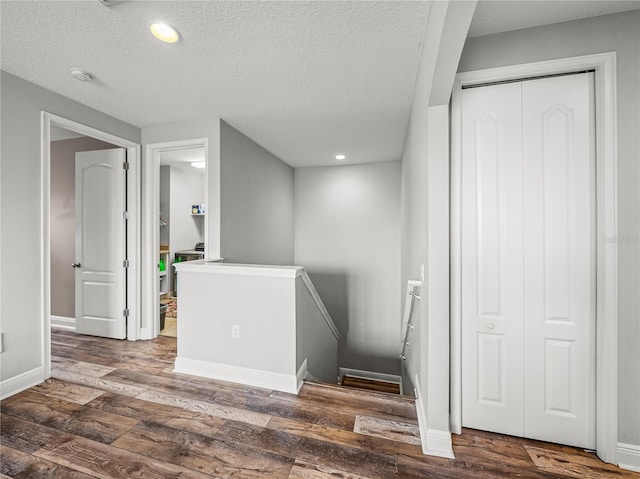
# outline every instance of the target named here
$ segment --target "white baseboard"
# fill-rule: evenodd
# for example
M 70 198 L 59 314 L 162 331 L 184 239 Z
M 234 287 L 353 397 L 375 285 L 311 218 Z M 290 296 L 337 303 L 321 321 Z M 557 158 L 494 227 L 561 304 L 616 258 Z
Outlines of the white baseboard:
M 399 385 L 400 389 L 400 394 L 403 395 L 402 384 L 402 378 L 398 375 L 394 375 L 362 370 L 353 369 L 349 368 L 345 368 L 339 367 L 339 377 L 341 378 L 346 375 L 353 377 L 397 384 Z
M 304 379 L 308 377 L 309 374 L 307 368 L 307 359 L 305 359 L 298 371 L 296 376 L 297 386 L 297 391 L 295 392 L 299 392 L 303 384 Z
M 426 449 L 423 444 L 423 453 L 429 455 L 454 459 L 456 458 L 453 452 L 451 434 L 449 431 L 436 430 L 427 428 L 426 437 Z
M 18 393 L 37 385 L 41 383 L 46 379 L 43 375 L 43 370 L 42 366 L 31 370 L 8 379 L 4 381 L 0 382 L 0 400 L 3 400 Z
M 622 443 L 618 443 L 618 448 L 617 452 L 618 464 L 620 468 L 636 472 L 640 472 L 640 445 L 635 445 Z
M 175 361 L 175 365 L 174 372 L 210 378 L 225 381 L 238 383 L 261 388 L 271 389 L 294 394 L 298 392 L 298 383 L 296 375 L 292 374 L 291 375 L 222 364 L 194 359 L 177 357 Z
M 428 455 L 455 459 L 452 444 L 451 435 L 450 431 L 445 431 L 428 428 L 425 405 L 422 399 L 420 389 L 418 376 L 415 375 L 414 389 L 416 400 L 416 407 L 423 454 Z
M 51 315 L 50 320 L 51 327 L 55 327 L 68 330 L 75 331 L 76 328 L 75 323 L 75 318 Z

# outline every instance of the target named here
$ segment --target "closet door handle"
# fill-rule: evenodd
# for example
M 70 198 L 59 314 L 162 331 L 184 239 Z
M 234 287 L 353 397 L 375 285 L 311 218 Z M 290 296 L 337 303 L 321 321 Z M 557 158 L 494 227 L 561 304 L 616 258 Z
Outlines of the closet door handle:
M 487 328 L 491 330 L 495 329 L 495 324 L 493 323 L 489 323 L 487 326 Z
M 81 264 L 79 263 L 72 263 L 71 267 L 72 266 L 74 268 L 80 268 L 81 266 Z

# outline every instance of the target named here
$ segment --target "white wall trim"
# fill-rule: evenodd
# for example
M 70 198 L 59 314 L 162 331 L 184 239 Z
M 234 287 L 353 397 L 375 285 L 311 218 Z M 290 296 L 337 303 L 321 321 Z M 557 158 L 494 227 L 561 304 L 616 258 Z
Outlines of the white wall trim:
M 248 264 L 222 263 L 221 260 L 196 260 L 178 263 L 174 265 L 177 270 L 182 271 L 200 273 L 210 273 L 226 275 L 263 276 L 293 279 L 303 274 L 303 268 L 299 266 L 261 265 Z
M 617 356 L 617 257 L 618 253 L 617 238 L 617 131 L 616 52 L 605 53 L 460 73 L 456 78 L 452 96 L 451 227 L 451 377 L 451 430 L 456 433 L 461 433 L 462 421 L 461 340 L 461 201 L 461 105 L 460 98 L 462 86 L 502 80 L 591 69 L 595 70 L 596 119 L 597 217 L 597 248 L 596 383 L 596 439 L 598 456 L 606 462 L 617 464 L 618 377 Z
M 448 431 L 437 430 L 428 428 L 426 432 L 426 448 L 423 442 L 423 454 L 447 458 L 452 459 L 456 459 L 453 451 L 451 433 Z
M 0 400 L 3 400 L 11 396 L 37 385 L 43 382 L 47 378 L 43 375 L 44 371 L 42 367 L 39 367 L 0 382 Z
M 51 126 L 53 124 L 89 137 L 98 139 L 126 149 L 129 164 L 128 197 L 129 226 L 128 239 L 129 278 L 127 295 L 130 314 L 127 329 L 127 339 L 134 340 L 139 339 L 140 317 L 140 284 L 141 278 L 138 260 L 141 246 L 139 218 L 140 208 L 140 192 L 138 174 L 140 166 L 140 145 L 134 142 L 45 111 L 41 111 L 41 215 L 40 219 L 42 235 L 40 247 L 40 265 L 42 273 L 40 284 L 41 311 L 40 316 L 42 338 L 40 346 L 42 354 L 41 359 L 43 379 L 49 378 L 51 374 L 51 300 L 50 296 L 51 282 L 50 259 L 51 255 L 50 246 L 51 237 L 50 228 L 50 198 L 51 160 L 50 156 Z
M 76 322 L 75 318 L 51 315 L 50 320 L 51 327 L 55 327 L 71 331 L 75 331 L 75 322 Z
M 306 357 L 299 369 L 296 376 L 297 386 L 297 391 L 295 392 L 299 392 L 303 385 L 304 381 L 304 379 L 308 377 L 309 373 L 307 368 L 308 366 L 307 361 Z
M 251 386 L 270 389 L 295 394 L 298 392 L 298 383 L 296 375 L 290 374 L 277 373 L 236 366 L 193 359 L 181 357 L 177 357 L 175 361 L 175 367 L 174 372 L 210 378 L 225 381 L 243 384 Z
M 42 374 L 45 379 L 51 376 L 51 334 L 50 327 L 51 301 L 50 297 L 51 289 L 51 260 L 50 204 L 50 176 L 50 139 L 51 119 L 46 112 L 41 112 L 41 119 L 41 213 L 40 217 L 42 236 L 40 248 L 40 267 L 42 273 L 40 287 L 40 293 L 41 305 L 40 316 L 42 336 L 40 345 L 41 355 Z
M 423 454 L 428 455 L 455 459 L 450 432 L 428 428 L 426 412 L 426 406 L 423 401 L 419 381 L 417 373 L 414 380 L 414 391 L 416 399 L 415 402 Z
M 205 148 L 205 178 L 209 178 L 209 138 L 198 138 L 149 144 L 145 148 L 145 169 L 142 175 L 144 206 L 141 218 L 142 234 L 146 244 L 151 246 L 145 249 L 145 254 L 141 261 L 141 276 L 144 287 L 142 294 L 143 301 L 141 308 L 143 317 L 152 318 L 141 330 L 141 339 L 153 339 L 157 337 L 160 331 L 159 298 L 159 283 L 157 279 L 157 269 L 159 249 L 159 228 L 158 224 L 159 214 L 160 155 L 162 152 L 189 148 Z M 209 226 L 209 213 L 204 218 L 204 238 L 205 246 L 204 257 L 208 259 L 209 240 L 208 236 Z M 204 202 L 211 212 L 209 205 L 208 181 L 205 181 Z
M 332 319 L 324 304 L 311 280 L 306 271 L 303 268 L 300 274 L 304 283 L 325 320 L 330 329 L 337 340 L 341 339 L 340 338 L 340 334 L 338 329 Z
M 347 368 L 339 367 L 339 377 L 341 378 L 346 375 L 353 377 L 373 380 L 375 381 L 386 382 L 394 384 L 398 384 L 400 388 L 400 394 L 403 395 L 403 389 L 402 380 L 399 375 L 395 375 L 362 370 Z
M 636 472 L 640 472 L 640 445 L 635 445 L 622 443 L 618 443 L 618 464 L 620 468 Z

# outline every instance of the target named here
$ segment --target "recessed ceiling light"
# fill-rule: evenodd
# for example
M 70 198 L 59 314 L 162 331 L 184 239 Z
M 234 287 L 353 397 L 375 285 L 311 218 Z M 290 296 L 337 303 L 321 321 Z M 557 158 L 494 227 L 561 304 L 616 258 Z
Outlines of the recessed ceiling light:
M 343 154 L 339 154 L 335 156 L 335 159 L 338 160 L 342 160 L 346 159 L 346 156 Z
M 190 163 L 192 167 L 199 168 L 205 168 L 206 164 L 206 162 L 204 161 L 196 161 Z
M 164 42 L 169 43 L 175 43 L 179 41 L 181 37 L 178 31 L 173 27 L 167 24 L 159 22 L 151 24 L 149 28 L 152 34 L 158 39 Z
M 76 79 L 82 81 L 92 81 L 94 78 L 92 74 L 87 71 L 84 70 L 79 68 L 72 68 L 70 72 L 71 75 Z

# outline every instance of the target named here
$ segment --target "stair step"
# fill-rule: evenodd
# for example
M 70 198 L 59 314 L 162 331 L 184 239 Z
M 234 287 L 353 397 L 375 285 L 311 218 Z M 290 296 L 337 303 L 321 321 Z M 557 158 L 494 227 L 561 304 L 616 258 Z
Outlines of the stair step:
M 346 404 L 356 405 L 367 415 L 366 411 L 377 412 L 387 415 L 414 421 L 417 419 L 415 407 L 415 398 L 405 397 L 383 392 L 347 387 L 336 384 L 323 383 L 305 380 L 304 384 L 298 395 L 299 398 L 334 405 L 338 408 L 342 407 Z
M 347 375 L 343 375 L 341 382 L 342 387 L 343 386 L 368 390 L 398 395 L 400 395 L 400 385 L 396 383 L 365 378 Z

